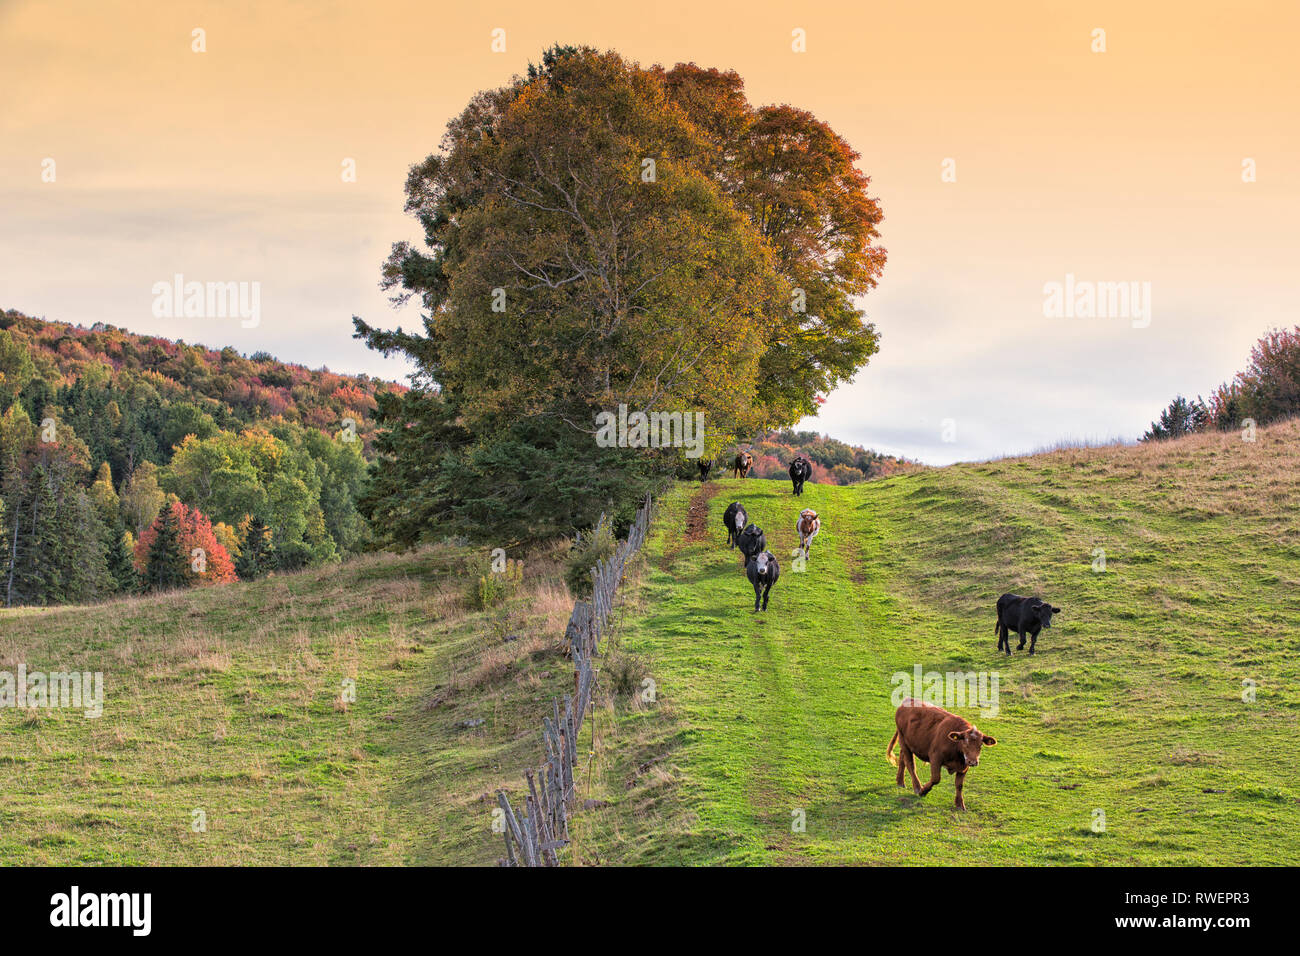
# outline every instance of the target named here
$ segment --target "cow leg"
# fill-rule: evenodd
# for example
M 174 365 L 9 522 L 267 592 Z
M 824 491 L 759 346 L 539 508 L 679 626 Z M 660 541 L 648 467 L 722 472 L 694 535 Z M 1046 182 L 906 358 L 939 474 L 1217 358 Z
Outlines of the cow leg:
M 770 592 L 771 584 L 769 581 L 765 586 L 763 591 L 762 606 L 763 611 L 766 611 L 768 604 L 768 600 Z
M 966 810 L 963 797 L 963 786 L 967 770 L 962 770 L 955 775 L 955 784 L 956 790 L 955 807 L 959 810 Z
M 922 793 L 922 788 L 916 773 L 915 766 L 915 758 L 913 752 L 904 745 L 902 747 L 903 760 L 910 774 L 913 785 L 914 792 L 919 795 Z M 900 772 L 900 784 L 901 782 L 901 770 Z
M 905 745 L 902 741 L 900 733 L 899 738 L 899 744 L 900 748 L 898 758 L 896 782 L 899 787 L 904 786 L 904 774 L 908 765 L 910 753 Z
M 1031 636 L 1030 646 L 1028 651 L 1029 655 L 1033 655 L 1035 651 L 1036 642 L 1038 634 L 1034 632 Z
M 923 797 L 936 785 L 940 782 L 942 773 L 942 763 L 936 758 L 931 763 L 931 780 L 923 787 L 918 792 L 919 796 Z
M 1023 650 L 1025 647 L 1026 639 L 1026 635 L 1024 631 L 1018 631 L 1019 643 L 1016 650 Z
M 997 629 L 997 634 L 998 638 L 997 643 L 997 650 L 1002 651 L 1005 644 L 1008 644 L 1007 637 L 1007 633 L 999 621 Z M 1009 645 L 1006 650 L 1009 654 Z
M 755 601 L 754 612 L 758 612 L 760 609 L 760 600 L 762 592 L 762 586 L 761 582 L 757 582 L 754 584 L 755 596 Z

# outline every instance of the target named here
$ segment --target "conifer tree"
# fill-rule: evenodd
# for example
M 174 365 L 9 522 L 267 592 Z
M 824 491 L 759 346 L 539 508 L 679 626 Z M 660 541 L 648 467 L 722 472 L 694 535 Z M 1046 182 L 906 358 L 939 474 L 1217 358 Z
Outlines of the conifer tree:
M 253 580 L 267 573 L 274 565 L 274 550 L 271 529 L 259 518 L 255 516 L 248 519 L 241 547 L 242 549 L 235 569 L 242 580 Z

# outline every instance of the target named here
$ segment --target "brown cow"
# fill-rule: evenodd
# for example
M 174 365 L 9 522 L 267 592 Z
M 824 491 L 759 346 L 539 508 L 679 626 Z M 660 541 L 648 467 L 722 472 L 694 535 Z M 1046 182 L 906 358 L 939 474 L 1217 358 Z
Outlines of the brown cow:
M 910 772 L 915 793 L 923 798 L 940 780 L 942 771 L 946 767 L 955 777 L 956 794 L 955 805 L 957 809 L 964 810 L 963 785 L 967 771 L 978 764 L 982 746 L 994 746 L 997 740 L 984 734 L 968 721 L 935 706 L 908 697 L 896 711 L 897 730 L 886 751 L 886 756 L 890 763 L 898 768 L 897 785 L 904 786 L 904 769 Z M 922 788 L 916 773 L 914 759 L 930 762 L 932 780 Z M 894 743 L 899 742 L 901 761 L 893 755 Z
M 753 464 L 753 457 L 751 453 L 747 451 L 741 451 L 736 457 L 733 463 L 733 477 L 745 478 Z

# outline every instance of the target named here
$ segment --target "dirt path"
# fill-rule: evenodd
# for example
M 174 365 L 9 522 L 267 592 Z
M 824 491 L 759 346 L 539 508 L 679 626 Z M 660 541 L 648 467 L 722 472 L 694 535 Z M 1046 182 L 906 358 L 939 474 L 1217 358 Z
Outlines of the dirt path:
M 661 569 L 670 570 L 673 561 L 683 546 L 707 540 L 707 520 L 710 500 L 717 494 L 718 487 L 716 482 L 710 481 L 703 484 L 690 500 L 688 507 L 683 535 L 680 539 L 669 542 L 665 547 L 661 560 Z

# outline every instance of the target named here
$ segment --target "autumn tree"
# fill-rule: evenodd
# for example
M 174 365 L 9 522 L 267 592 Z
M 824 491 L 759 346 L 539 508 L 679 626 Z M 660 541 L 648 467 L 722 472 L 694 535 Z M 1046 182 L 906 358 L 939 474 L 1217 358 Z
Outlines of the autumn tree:
M 142 534 L 135 547 L 135 564 L 148 590 L 162 590 L 185 586 L 229 583 L 238 580 L 229 554 L 217 539 L 207 515 L 176 500 L 165 507 L 153 524 Z
M 418 365 L 416 390 L 379 400 L 380 420 L 389 427 L 376 443 L 382 457 L 362 504 L 384 537 L 399 544 L 450 531 L 517 540 L 544 537 L 594 523 L 600 511 L 625 506 L 672 469 L 681 452 L 599 447 L 594 440 L 596 412 L 607 410 L 703 412 L 710 430 L 730 434 L 793 421 L 815 408 L 815 394 L 852 374 L 876 348 L 876 334 L 850 300 L 873 285 L 884 255 L 872 245 L 879 213 L 845 143 L 805 112 L 750 110 L 736 77 L 649 69 L 591 49 L 557 48 L 506 88 L 480 93 L 449 126 L 442 150 L 410 170 L 406 208 L 423 226 L 427 252 L 398 242 L 384 268 L 384 284 L 400 302 L 417 295 L 426 310 L 423 333 L 376 329 L 356 318 L 357 335 L 378 351 L 407 353 Z

